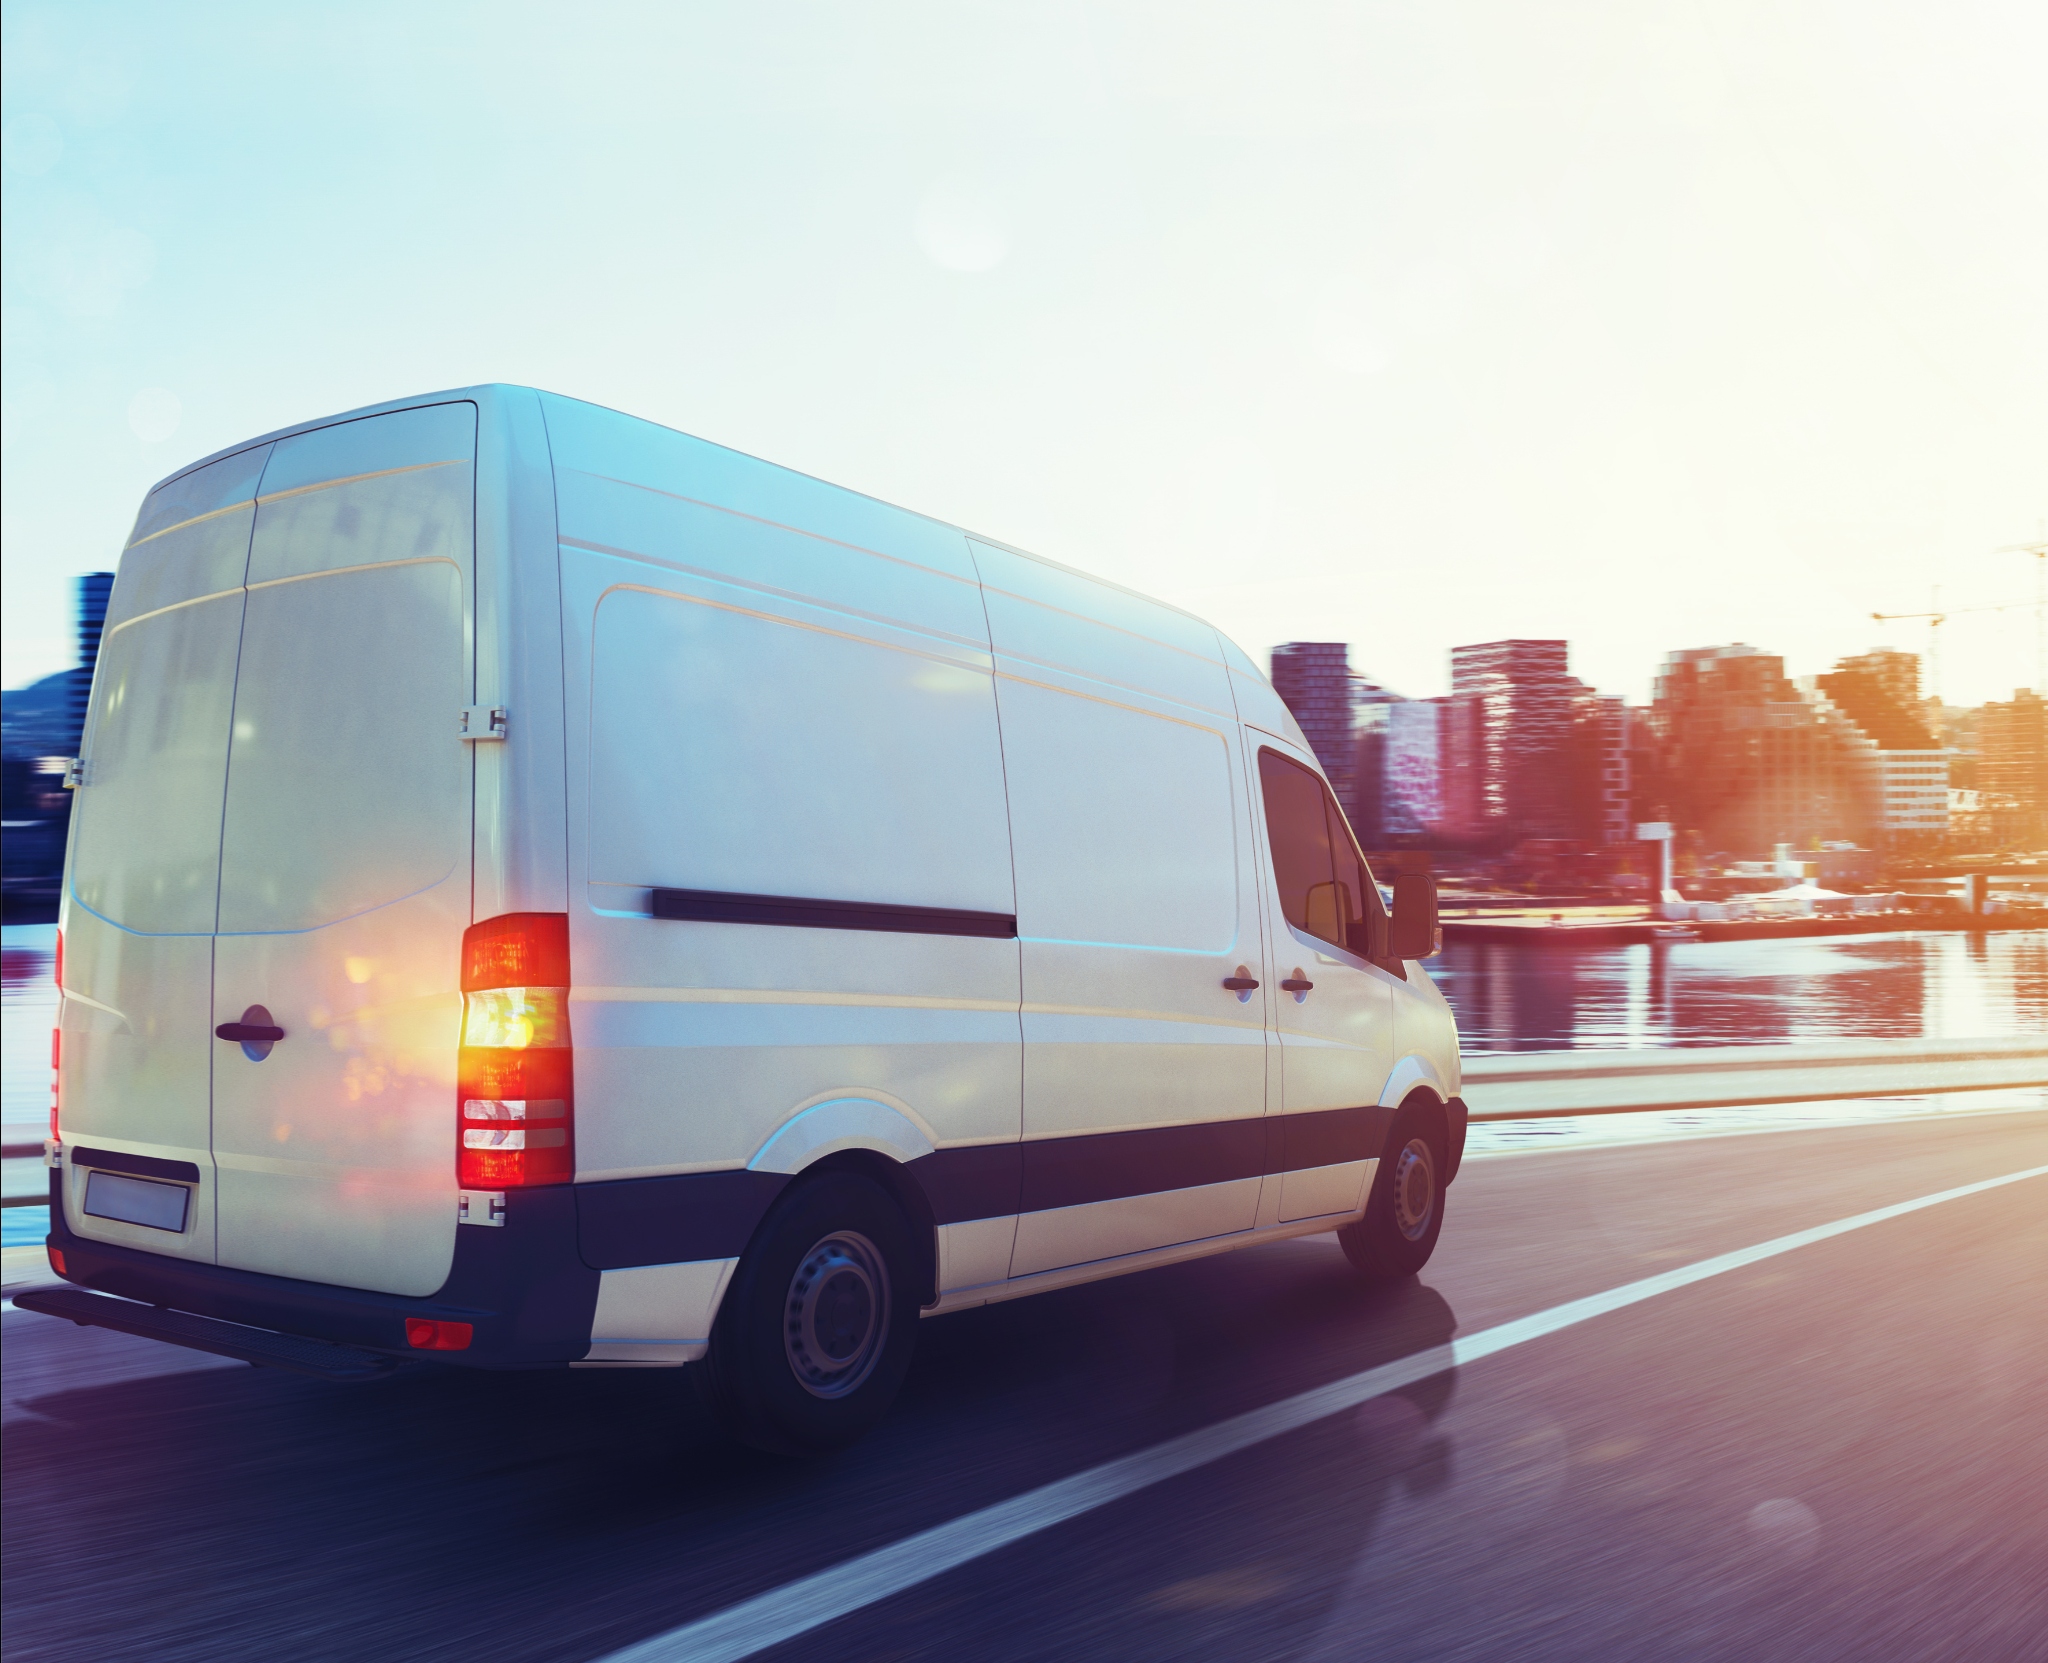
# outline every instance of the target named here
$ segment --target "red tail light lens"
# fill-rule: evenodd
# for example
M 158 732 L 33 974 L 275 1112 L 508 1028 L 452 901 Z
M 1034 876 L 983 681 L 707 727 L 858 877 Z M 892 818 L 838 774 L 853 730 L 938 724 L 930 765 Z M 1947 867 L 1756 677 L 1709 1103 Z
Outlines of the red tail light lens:
M 470 926 L 464 937 L 462 986 L 465 992 L 523 986 L 560 988 L 569 985 L 567 914 L 515 912 Z
M 472 926 L 465 934 L 463 953 L 464 1022 L 458 1072 L 458 1182 L 465 1189 L 497 1190 L 569 1182 L 575 1176 L 573 1065 L 568 1009 L 569 970 L 566 914 L 510 914 Z
M 408 1317 L 405 1321 L 407 1343 L 414 1349 L 449 1351 L 469 1349 L 473 1336 L 473 1325 L 469 1323 Z

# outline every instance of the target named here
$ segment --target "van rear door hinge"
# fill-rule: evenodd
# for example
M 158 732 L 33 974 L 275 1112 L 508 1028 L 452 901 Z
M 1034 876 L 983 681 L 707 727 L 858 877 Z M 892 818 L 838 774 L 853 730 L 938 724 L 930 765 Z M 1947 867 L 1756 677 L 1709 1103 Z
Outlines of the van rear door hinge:
M 462 714 L 460 734 L 464 742 L 481 742 L 502 741 L 507 738 L 508 715 L 505 707 L 474 705 L 465 708 Z

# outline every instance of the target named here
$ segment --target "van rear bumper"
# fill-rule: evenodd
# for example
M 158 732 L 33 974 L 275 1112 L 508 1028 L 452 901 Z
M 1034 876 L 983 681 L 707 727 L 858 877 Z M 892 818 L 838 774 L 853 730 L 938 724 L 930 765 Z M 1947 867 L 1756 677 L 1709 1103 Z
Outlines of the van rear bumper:
M 443 1287 L 424 1299 L 382 1294 L 185 1261 L 87 1239 L 70 1232 L 54 1190 L 49 1245 L 64 1254 L 65 1280 L 98 1292 L 269 1331 L 317 1339 L 400 1357 L 486 1369 L 559 1366 L 583 1358 L 589 1349 L 600 1276 L 578 1256 L 576 1199 L 572 1185 L 509 1192 L 503 1227 L 457 1227 L 453 1266 Z M 416 1351 L 409 1347 L 404 1326 L 409 1317 L 471 1323 L 473 1343 L 464 1351 Z

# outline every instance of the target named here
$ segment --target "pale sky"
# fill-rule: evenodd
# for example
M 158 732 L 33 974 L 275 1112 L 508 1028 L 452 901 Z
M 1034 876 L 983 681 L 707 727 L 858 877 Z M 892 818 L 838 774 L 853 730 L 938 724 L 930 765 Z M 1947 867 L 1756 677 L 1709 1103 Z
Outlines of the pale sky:
M 1413 696 L 1446 690 L 1451 645 L 1512 635 L 1567 636 L 1581 677 L 1641 701 L 1666 650 L 1744 639 L 1810 674 L 1880 642 L 1923 650 L 1928 627 L 1868 615 L 2021 602 L 1944 625 L 1942 692 L 1970 704 L 2036 681 L 2036 559 L 1998 549 L 2048 535 L 2048 7 L 2012 4 L 1564 3 L 855 5 L 49 4 L 10 0 L 0 18 L 4 325 L 4 680 L 10 687 L 70 663 L 69 577 L 112 565 L 145 486 L 194 457 L 281 424 L 409 393 L 490 380 L 531 383 L 649 417 L 1098 572 L 1202 613 L 1258 657 L 1285 638 L 1350 640 L 1354 664 Z

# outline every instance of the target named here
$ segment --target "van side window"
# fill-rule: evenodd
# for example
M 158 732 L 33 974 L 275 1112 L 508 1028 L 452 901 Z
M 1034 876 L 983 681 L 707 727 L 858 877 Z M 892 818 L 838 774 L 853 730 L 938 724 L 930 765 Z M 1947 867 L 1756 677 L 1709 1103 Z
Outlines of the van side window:
M 1294 927 L 1361 956 L 1370 956 L 1369 911 L 1377 897 L 1347 825 L 1323 782 L 1307 768 L 1269 749 L 1260 751 L 1259 761 L 1269 838 L 1283 913 Z

